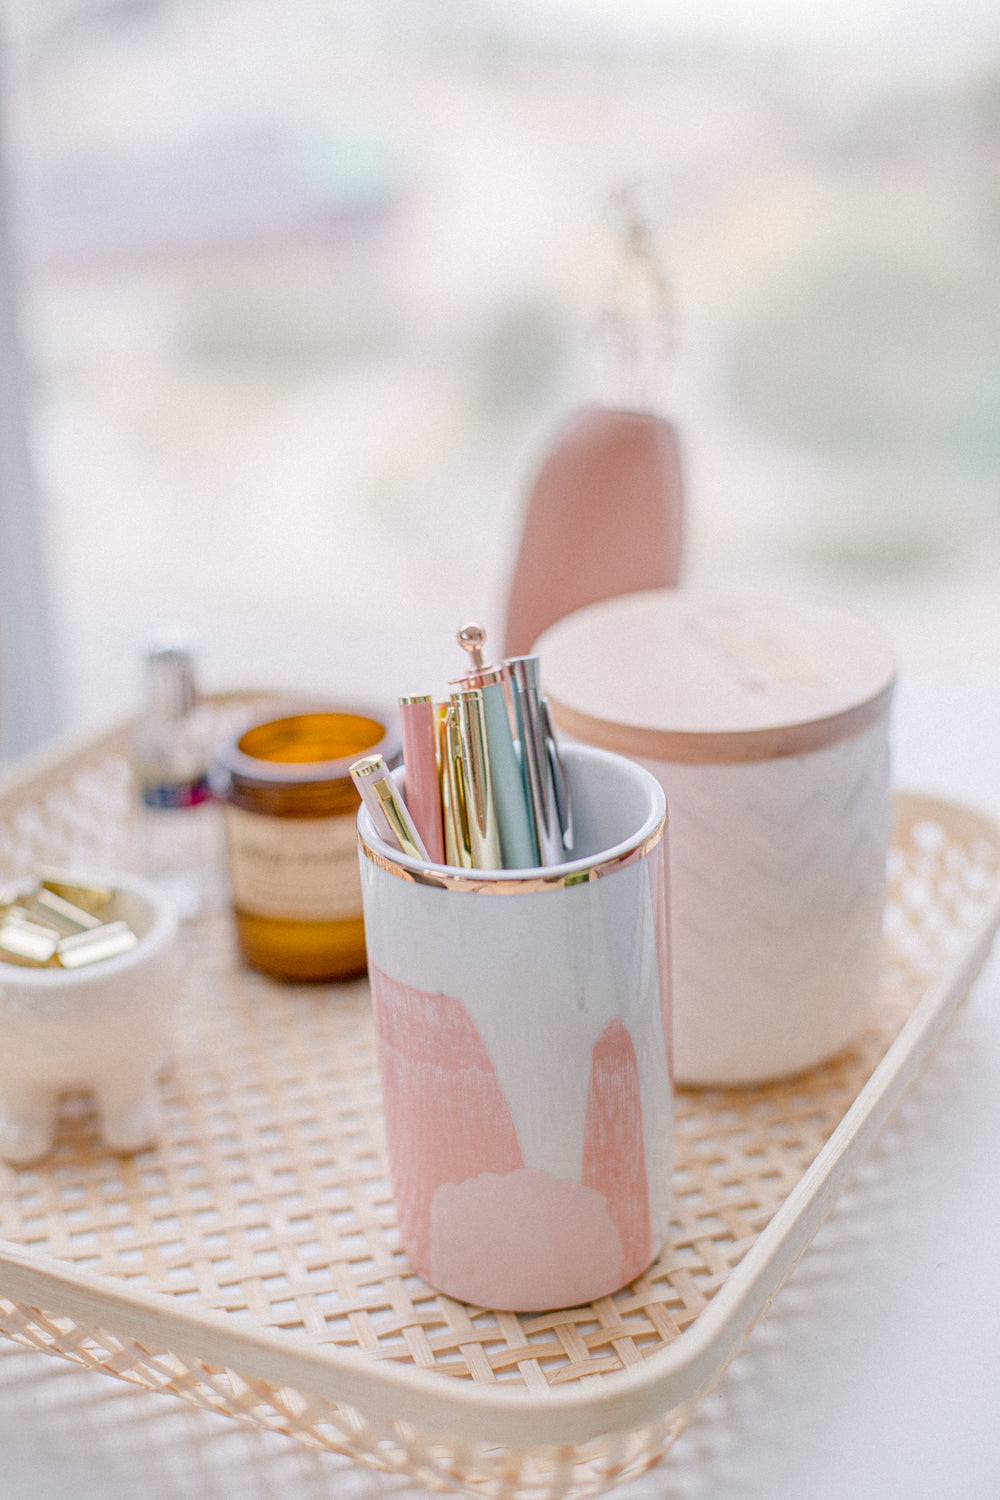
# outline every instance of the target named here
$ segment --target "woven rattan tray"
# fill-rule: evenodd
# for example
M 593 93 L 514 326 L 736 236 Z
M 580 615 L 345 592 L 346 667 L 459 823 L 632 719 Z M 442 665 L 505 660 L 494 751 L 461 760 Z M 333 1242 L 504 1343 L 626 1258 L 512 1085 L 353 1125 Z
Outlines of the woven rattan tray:
M 226 912 L 209 914 L 186 928 L 182 1036 L 175 1065 L 164 1084 L 166 1118 L 160 1146 L 128 1160 L 104 1152 L 89 1099 L 67 1099 L 56 1153 L 40 1167 L 0 1168 L 0 1331 L 20 1342 L 441 1487 L 497 1498 L 599 1494 L 659 1458 L 724 1368 L 816 1229 L 979 969 L 1000 923 L 1000 830 L 970 809 L 925 798 L 899 797 L 893 849 L 885 968 L 876 1016 L 852 1052 L 791 1082 L 760 1089 L 682 1091 L 678 1099 L 674 1226 L 667 1250 L 631 1288 L 592 1305 L 531 1316 L 492 1313 L 436 1295 L 412 1273 L 398 1245 L 386 1169 L 367 985 L 288 987 L 239 967 Z M 0 786 L 0 877 L 39 860 L 126 868 L 135 863 L 128 725 L 93 741 L 37 760 Z

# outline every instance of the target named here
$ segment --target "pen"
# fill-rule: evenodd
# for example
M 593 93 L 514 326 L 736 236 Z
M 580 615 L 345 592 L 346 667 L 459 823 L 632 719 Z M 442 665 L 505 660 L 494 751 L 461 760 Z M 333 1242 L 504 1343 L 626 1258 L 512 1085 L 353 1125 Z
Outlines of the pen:
M 396 788 L 382 755 L 371 755 L 356 761 L 350 768 L 351 777 L 371 817 L 377 833 L 386 843 L 406 854 L 428 861 L 427 851 Z
M 572 806 L 569 785 L 560 753 L 547 697 L 540 700 L 547 755 L 552 775 L 553 786 L 564 851 L 567 855 L 572 853 L 574 845 Z
M 432 862 L 443 863 L 445 858 L 441 794 L 437 758 L 437 731 L 435 711 L 431 696 L 400 697 L 399 709 L 403 764 L 405 772 L 406 805 Z
M 452 696 L 460 746 L 463 789 L 472 866 L 481 869 L 497 869 L 503 866 L 499 826 L 493 787 L 493 780 L 482 688 L 462 689 Z
M 563 775 L 561 781 L 565 804 L 561 810 L 556 792 L 556 778 L 562 769 L 539 688 L 538 657 L 514 657 L 504 662 L 504 670 L 511 687 L 521 751 L 521 767 L 528 803 L 532 813 L 541 862 L 544 866 L 559 863 L 565 858 L 562 815 L 571 837 L 567 784 Z
M 441 710 L 440 725 L 440 770 L 446 864 L 469 869 L 472 865 L 471 844 L 465 796 L 461 748 L 455 703 L 449 703 Z
M 482 693 L 486 737 L 489 753 L 490 776 L 499 832 L 503 866 L 510 869 L 530 868 L 540 864 L 538 847 L 509 716 L 502 667 L 482 665 L 482 648 L 485 642 L 485 631 L 475 623 L 463 627 L 458 634 L 459 644 L 472 655 L 469 673 L 455 680 L 454 685 L 466 689 L 479 688 Z

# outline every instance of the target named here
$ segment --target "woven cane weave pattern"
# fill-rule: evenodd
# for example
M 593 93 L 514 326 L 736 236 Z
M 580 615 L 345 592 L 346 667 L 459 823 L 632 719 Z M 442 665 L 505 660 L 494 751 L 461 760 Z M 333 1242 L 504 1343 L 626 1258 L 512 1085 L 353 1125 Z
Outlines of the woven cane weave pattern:
M 674 1228 L 668 1248 L 654 1267 L 628 1290 L 584 1308 L 525 1316 L 481 1312 L 436 1295 L 411 1273 L 396 1240 L 384 1153 L 366 987 L 293 991 L 256 979 L 226 987 L 221 968 L 190 965 L 184 1050 L 164 1088 L 166 1113 L 160 1149 L 121 1159 L 103 1151 L 90 1099 L 68 1100 L 56 1153 L 36 1169 L 2 1168 L 1 1234 L 53 1256 L 272 1326 L 480 1381 L 512 1380 L 540 1387 L 623 1368 L 671 1341 L 694 1320 L 789 1192 L 857 1091 L 858 1057 L 854 1054 L 801 1081 L 758 1090 L 685 1092 L 679 1099 Z M 205 931 L 195 951 L 215 952 L 217 945 Z M 875 1029 L 863 1045 L 874 1057 L 881 1041 Z M 207 974 L 211 1003 L 201 998 Z
M 873 1020 L 851 1051 L 802 1077 L 762 1088 L 685 1090 L 678 1094 L 674 1221 L 668 1245 L 657 1263 L 626 1290 L 584 1307 L 527 1316 L 483 1310 L 437 1295 L 413 1274 L 399 1246 L 388 1179 L 367 985 L 286 987 L 238 966 L 227 913 L 214 913 L 187 928 L 179 1055 L 163 1085 L 164 1121 L 158 1148 L 125 1159 L 104 1151 L 89 1098 L 66 1099 L 55 1153 L 33 1169 L 0 1165 L 0 1235 L 42 1256 L 166 1294 L 180 1304 L 218 1310 L 252 1328 L 290 1331 L 312 1341 L 361 1351 L 375 1362 L 424 1367 L 446 1380 L 538 1390 L 595 1381 L 642 1363 L 677 1339 L 710 1303 L 830 1136 L 942 963 L 962 947 L 996 890 L 1000 845 L 976 816 L 928 814 L 917 802 L 901 821 L 894 839 L 884 978 Z M 15 1340 L 421 1480 L 485 1495 L 530 1497 L 595 1494 L 652 1463 L 682 1427 L 691 1403 L 615 1435 L 530 1453 L 427 1438 L 413 1428 L 113 1335 L 59 1315 L 0 1298 L 0 1330 Z M 0 801 L 0 877 L 34 860 L 120 865 L 129 863 L 130 779 L 123 747 L 109 740 L 86 759 Z
M 5 1334 L 18 1342 L 164 1393 L 321 1449 L 344 1453 L 378 1469 L 407 1474 L 433 1490 L 461 1490 L 498 1500 L 551 1500 L 556 1497 L 596 1495 L 643 1472 L 658 1460 L 686 1423 L 688 1411 L 677 1411 L 631 1431 L 597 1436 L 590 1442 L 524 1451 L 482 1449 L 470 1444 L 433 1440 L 403 1422 L 373 1420 L 354 1409 L 306 1397 L 229 1371 L 217 1371 L 104 1334 L 74 1330 L 65 1319 L 53 1319 L 15 1303 L 1 1302 Z

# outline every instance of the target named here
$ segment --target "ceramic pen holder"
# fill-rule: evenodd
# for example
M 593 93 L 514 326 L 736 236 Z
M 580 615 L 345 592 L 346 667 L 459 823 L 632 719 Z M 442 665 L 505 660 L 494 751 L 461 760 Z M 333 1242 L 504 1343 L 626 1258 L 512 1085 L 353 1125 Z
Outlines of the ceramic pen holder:
M 666 1237 L 671 1162 L 672 1104 L 664 795 L 655 777 L 621 757 L 581 746 L 567 749 L 564 760 L 573 800 L 574 860 L 532 870 L 471 870 L 424 863 L 395 851 L 377 836 L 367 809 L 359 814 L 360 859 L 372 998 L 392 1175 L 401 1236 L 414 1269 L 439 1291 L 474 1304 L 523 1311 L 573 1305 L 613 1292 L 647 1269 Z
M 665 790 L 669 807 L 676 1070 L 679 1081 L 692 1084 L 733 1084 L 763 1081 L 804 1070 L 848 1045 L 868 1015 L 881 970 L 883 896 L 890 821 L 889 718 L 895 671 L 893 650 L 882 631 L 861 616 L 823 604 L 671 590 L 650 590 L 597 604 L 554 625 L 536 644 L 553 718 L 563 735 L 630 755 L 653 772 Z
M 102 886 L 114 891 L 109 918 L 125 921 L 139 940 L 131 950 L 78 968 L 28 967 L 0 960 L 0 1157 L 16 1165 L 43 1158 L 54 1142 L 59 1095 L 72 1091 L 93 1092 L 99 1107 L 104 1141 L 111 1150 L 129 1154 L 154 1143 L 159 1115 L 157 1076 L 169 1056 L 177 997 L 176 942 L 177 919 L 174 902 L 151 882 L 132 874 L 87 873 L 76 877 L 81 885 Z

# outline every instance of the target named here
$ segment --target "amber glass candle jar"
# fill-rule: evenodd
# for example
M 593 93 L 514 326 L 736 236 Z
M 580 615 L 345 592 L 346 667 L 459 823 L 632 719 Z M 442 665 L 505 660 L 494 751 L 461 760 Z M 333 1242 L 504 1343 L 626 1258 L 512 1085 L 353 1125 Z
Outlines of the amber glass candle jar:
M 399 761 L 399 729 L 390 714 L 362 709 L 309 708 L 294 709 L 244 728 L 221 752 L 212 780 L 223 805 L 236 934 L 243 958 L 250 964 L 280 978 L 312 981 L 350 978 L 365 972 L 366 958 L 356 837 L 356 818 L 360 800 L 349 775 L 350 765 L 363 754 L 382 753 L 390 767 Z

